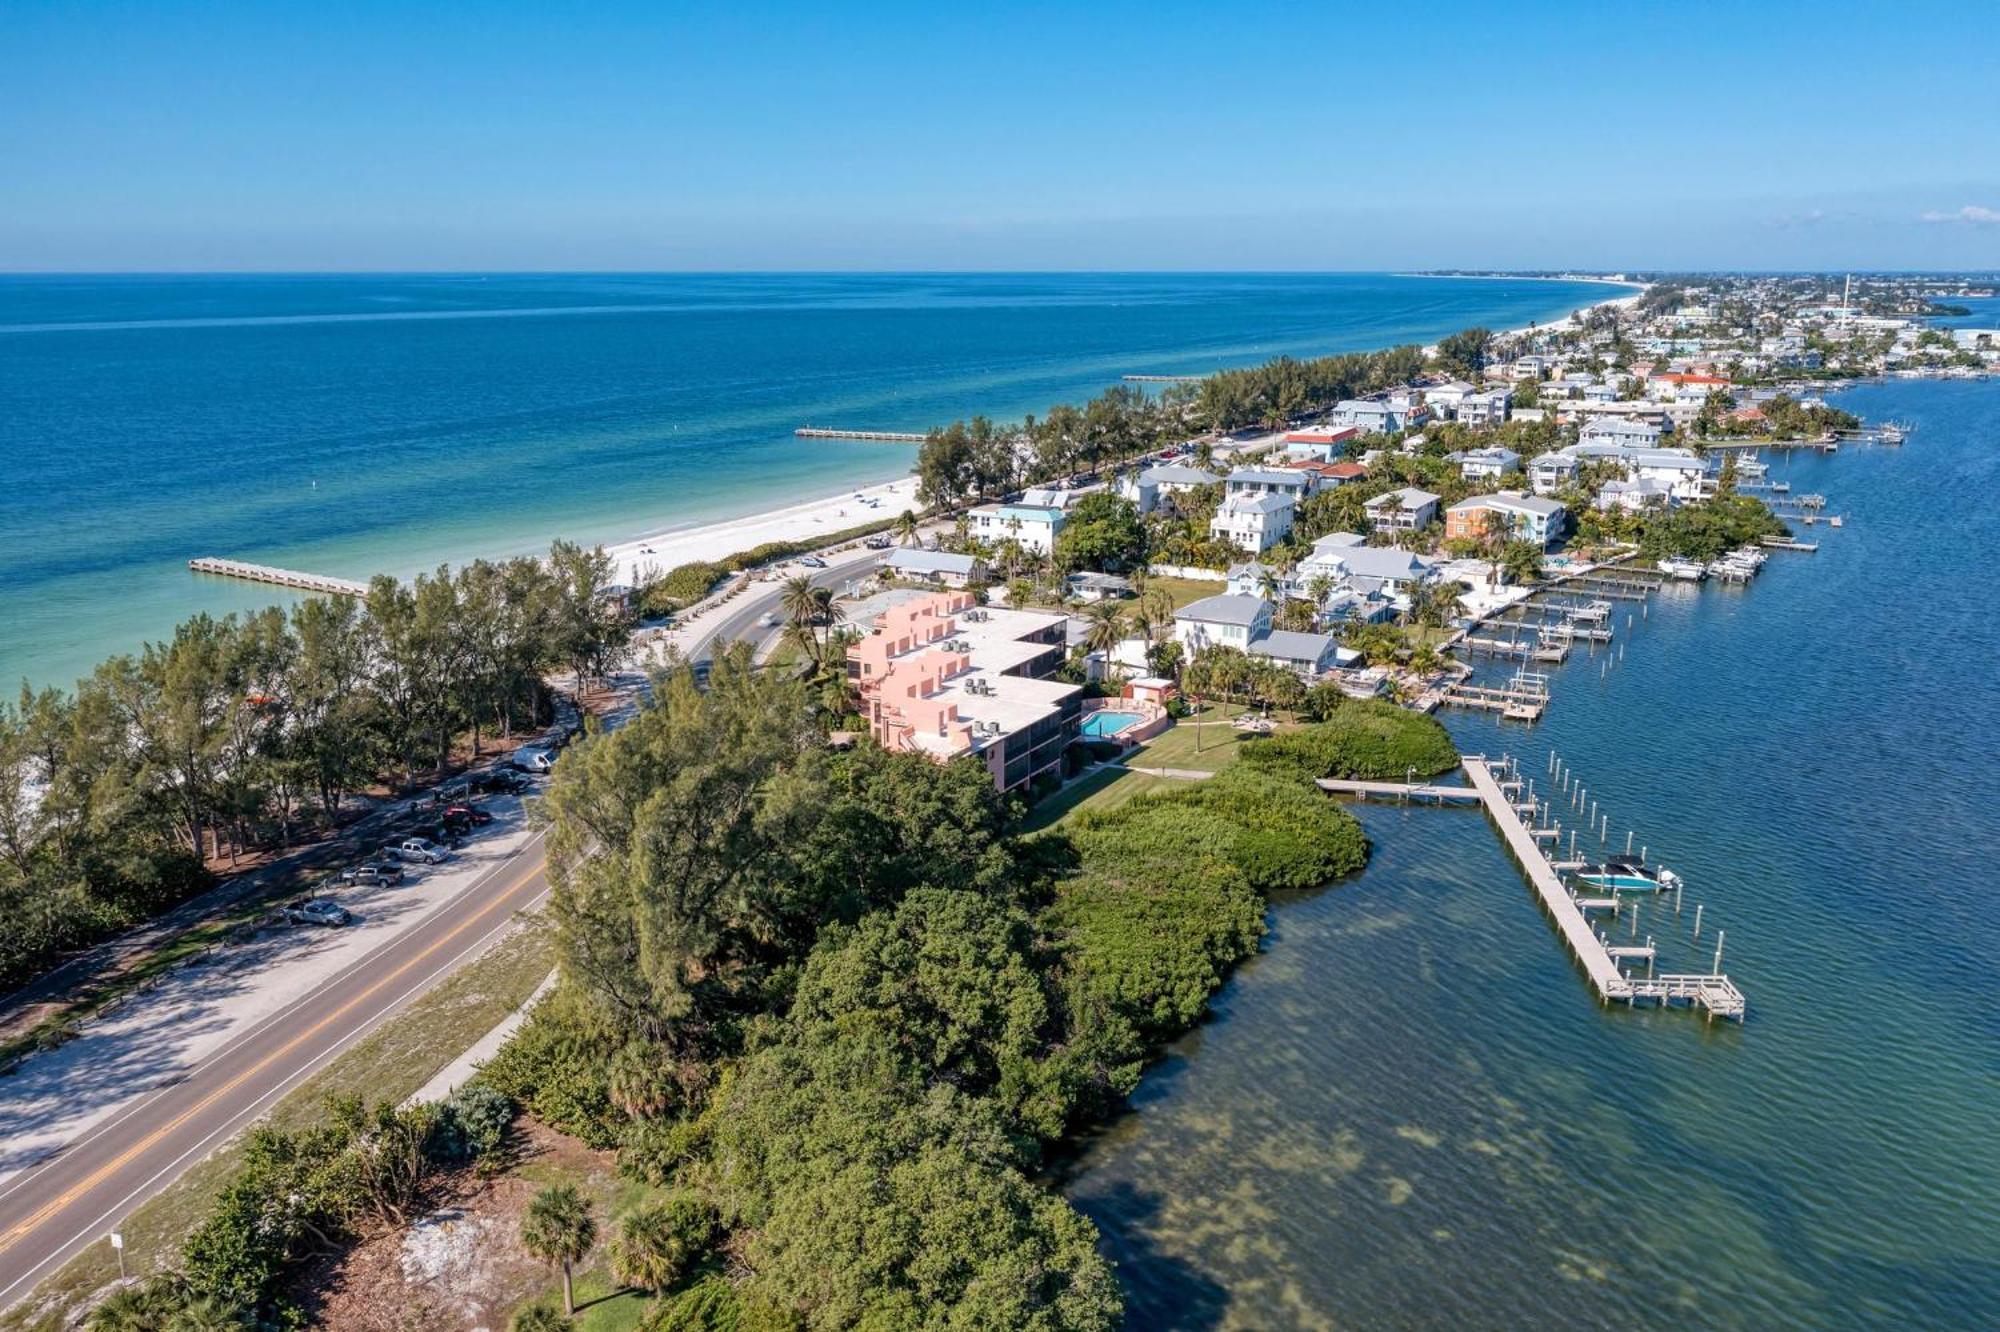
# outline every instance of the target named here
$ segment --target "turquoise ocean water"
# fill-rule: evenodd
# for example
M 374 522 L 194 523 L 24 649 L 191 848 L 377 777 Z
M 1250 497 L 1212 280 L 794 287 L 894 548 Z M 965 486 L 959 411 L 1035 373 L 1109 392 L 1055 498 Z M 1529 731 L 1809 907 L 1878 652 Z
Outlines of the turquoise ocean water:
M 1124 373 L 1203 371 L 1289 353 L 1304 355 L 1430 339 L 1477 322 L 1501 329 L 1558 317 L 1616 290 L 1592 284 L 1335 275 L 451 276 L 0 277 L 0 626 L 0 681 L 67 682 L 104 655 L 165 634 L 185 614 L 268 604 L 273 591 L 189 575 L 185 560 L 211 553 L 354 577 L 544 548 L 553 536 L 606 541 L 760 511 L 908 472 L 908 446 L 794 440 L 801 423 L 917 431 L 974 412 L 1006 418 L 1098 392 Z
M 1083 1152 L 1070 1193 L 1101 1225 L 1141 1328 L 1988 1328 L 2000 1326 L 2000 924 L 1994 865 L 2000 850 L 2000 598 L 1993 583 L 2000 544 L 2000 382 L 1868 385 L 1838 399 L 1865 416 L 1918 422 L 1912 442 L 1774 465 L 1799 493 L 1822 491 L 1847 525 L 1816 529 L 1818 554 L 1777 554 L 1752 587 L 1671 587 L 1605 651 L 1555 669 L 1553 707 L 1533 729 L 1451 713 L 1445 719 L 1467 751 L 1516 753 L 1532 776 L 1559 750 L 1609 814 L 1617 848 L 1627 830 L 1688 881 L 1681 914 L 1655 901 L 1638 929 L 1657 938 L 1664 970 L 1705 969 L 1722 928 L 1726 967 L 1750 996 L 1748 1024 L 1707 1026 L 1688 1012 L 1600 1010 L 1482 812 L 1357 805 L 1376 855 L 1358 879 L 1274 905 L 1267 949 L 1221 994 L 1214 1017 L 1144 1081 L 1130 1113 Z M 1695 903 L 1705 906 L 1702 941 L 1691 939 Z

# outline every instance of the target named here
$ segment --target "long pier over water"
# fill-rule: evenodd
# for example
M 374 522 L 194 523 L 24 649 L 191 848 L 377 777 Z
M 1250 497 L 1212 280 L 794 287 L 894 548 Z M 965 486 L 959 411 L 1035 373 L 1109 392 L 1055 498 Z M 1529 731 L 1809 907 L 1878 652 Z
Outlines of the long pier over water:
M 1350 797 L 1483 804 L 1602 1003 L 1685 1004 L 1703 1009 L 1709 1018 L 1745 1019 L 1748 1001 L 1739 988 L 1722 972 L 1627 976 L 1619 962 L 1645 960 L 1650 968 L 1654 951 L 1649 940 L 1644 946 L 1611 944 L 1589 921 L 1585 909 L 1615 908 L 1618 898 L 1578 899 L 1563 882 L 1560 869 L 1577 867 L 1571 863 L 1558 864 L 1542 847 L 1543 839 L 1559 839 L 1560 826 L 1530 827 L 1523 814 L 1536 819 L 1546 807 L 1532 797 L 1522 799 L 1523 784 L 1510 760 L 1467 755 L 1461 761 L 1469 786 L 1323 779 L 1316 784 L 1328 793 Z
M 222 576 L 328 594 L 355 596 L 367 595 L 367 584 L 352 580 L 215 557 L 201 557 L 189 560 L 189 568 L 194 572 Z

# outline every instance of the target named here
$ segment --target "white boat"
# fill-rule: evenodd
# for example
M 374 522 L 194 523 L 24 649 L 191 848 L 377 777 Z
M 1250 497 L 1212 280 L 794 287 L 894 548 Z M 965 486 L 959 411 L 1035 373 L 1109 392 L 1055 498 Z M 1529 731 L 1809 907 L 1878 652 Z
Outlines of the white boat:
M 1650 868 L 1632 856 L 1614 854 L 1601 863 L 1587 866 L 1578 872 L 1578 877 L 1584 884 L 1613 890 L 1666 891 L 1679 886 L 1680 880 L 1671 870 Z
M 1679 557 L 1668 557 L 1658 560 L 1657 565 L 1658 570 L 1672 578 L 1689 581 L 1701 581 L 1707 577 L 1707 568 L 1701 561 Z

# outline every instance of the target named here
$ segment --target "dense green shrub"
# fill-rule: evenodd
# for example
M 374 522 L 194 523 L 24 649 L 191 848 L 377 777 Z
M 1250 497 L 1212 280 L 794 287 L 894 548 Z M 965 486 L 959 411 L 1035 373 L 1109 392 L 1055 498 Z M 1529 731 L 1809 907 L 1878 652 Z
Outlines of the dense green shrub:
M 754 1332 L 743 1319 L 743 1310 L 734 1283 L 721 1274 L 710 1274 L 668 1297 L 643 1325 L 644 1332 Z
M 873 913 L 851 929 L 829 930 L 809 957 L 793 1003 L 792 1021 L 802 1029 L 853 1030 L 864 1024 L 884 1029 L 923 1080 L 946 1082 L 969 1093 L 994 1095 L 1002 1107 L 1044 1137 L 1060 1134 L 1068 1112 L 1059 1094 L 1043 1084 L 1041 1061 L 1057 1035 L 1042 979 L 1029 918 L 1022 911 L 970 892 L 930 888 L 913 891 L 893 909 Z
M 494 1158 L 506 1142 L 517 1109 L 512 1098 L 491 1085 L 475 1082 L 458 1089 L 441 1105 L 432 1132 L 431 1150 L 440 1160 L 450 1162 L 485 1162 Z
M 1433 718 L 1381 700 L 1347 700 L 1324 721 L 1268 737 L 1252 738 L 1244 743 L 1239 761 L 1259 770 L 1291 772 L 1310 780 L 1322 777 L 1373 780 L 1405 780 L 1411 774 L 1427 778 L 1450 770 L 1458 763 L 1457 751 L 1444 727 Z
M 1367 841 L 1354 817 L 1315 788 L 1277 774 L 1235 765 L 1204 781 L 1193 783 L 1163 800 L 1225 816 L 1240 828 L 1230 856 L 1258 891 L 1302 890 L 1322 886 L 1332 879 L 1362 869 L 1367 857 Z
M 731 571 L 716 562 L 696 561 L 677 566 L 651 582 L 645 588 L 641 606 L 642 613 L 649 615 L 664 614 L 701 600 Z
M 622 1119 L 611 1103 L 607 1069 L 615 1048 L 582 1004 L 576 1003 L 564 987 L 558 987 L 528 1018 L 479 1073 L 477 1080 L 512 1100 L 541 1121 L 601 1149 L 617 1145 Z
M 283 1281 L 306 1258 L 332 1250 L 350 1237 L 355 1223 L 365 1215 L 399 1223 L 405 1221 L 425 1195 L 437 1108 L 422 1104 L 402 1110 L 386 1101 L 370 1107 L 356 1097 L 331 1100 L 321 1121 L 299 1130 L 258 1127 L 249 1134 L 241 1163 L 222 1188 L 208 1216 L 185 1240 L 182 1251 L 183 1279 L 189 1295 L 285 1321 L 297 1313 L 283 1290 Z
M 1263 930 L 1263 904 L 1242 871 L 1217 857 L 1181 862 L 1175 874 L 1156 874 L 1157 862 L 1132 861 L 1124 871 L 1094 869 L 1063 882 L 1059 897 L 1043 915 L 1043 926 L 1063 950 L 1076 987 L 1086 996 L 1103 998 L 1146 1039 L 1167 1039 L 1197 1020 L 1232 965 L 1255 952 Z

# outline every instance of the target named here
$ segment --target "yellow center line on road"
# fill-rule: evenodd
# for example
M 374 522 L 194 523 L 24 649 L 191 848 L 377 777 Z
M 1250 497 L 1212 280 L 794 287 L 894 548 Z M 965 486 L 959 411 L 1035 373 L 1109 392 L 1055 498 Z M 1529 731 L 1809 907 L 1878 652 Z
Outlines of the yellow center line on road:
M 14 1226 L 0 1240 L 0 1253 L 6 1253 L 14 1244 L 197 1115 L 317 1035 L 448 945 L 451 941 L 486 918 L 516 888 L 546 867 L 544 856 L 491 901 L 413 957 L 326 1016 L 162 1126 L 152 1131 L 130 1148 Z

